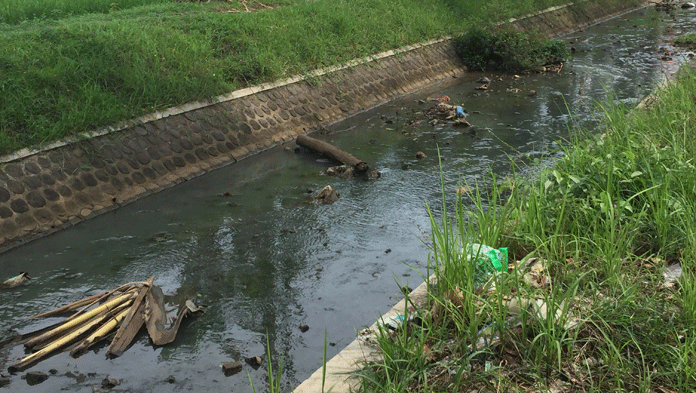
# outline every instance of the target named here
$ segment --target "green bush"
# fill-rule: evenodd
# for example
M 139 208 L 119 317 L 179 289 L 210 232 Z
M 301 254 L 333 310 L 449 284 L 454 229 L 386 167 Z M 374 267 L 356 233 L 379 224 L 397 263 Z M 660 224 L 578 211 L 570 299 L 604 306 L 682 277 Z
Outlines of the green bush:
M 696 48 L 696 34 L 692 33 L 684 35 L 674 38 L 674 42 L 676 45 L 688 48 Z
M 502 31 L 494 33 L 475 27 L 470 29 L 464 34 L 454 40 L 457 53 L 468 68 L 473 71 L 496 70 L 515 72 L 533 69 L 548 64 L 554 64 L 564 61 L 570 55 L 565 43 L 561 41 L 544 39 L 519 31 Z

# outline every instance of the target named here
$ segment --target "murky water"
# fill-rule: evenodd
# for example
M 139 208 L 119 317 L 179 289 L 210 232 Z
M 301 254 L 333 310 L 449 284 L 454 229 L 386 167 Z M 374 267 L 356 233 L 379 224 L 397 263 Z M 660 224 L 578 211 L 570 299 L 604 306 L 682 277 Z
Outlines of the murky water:
M 595 103 L 609 95 L 626 104 L 637 104 L 665 75 L 677 71 L 679 55 L 666 60 L 660 58 L 669 38 L 688 31 L 696 14 L 682 11 L 670 16 L 646 8 L 563 38 L 576 50 L 560 74 L 533 74 L 518 78 L 485 74 L 493 80 L 488 91 L 475 90 L 480 74 L 472 74 L 389 103 L 333 125 L 319 136 L 379 168 L 383 176 L 378 181 L 342 180 L 320 174 L 329 164 L 283 145 L 40 240 L 0 255 L 0 270 L 5 278 L 24 270 L 36 277 L 31 285 L 0 292 L 0 331 L 29 331 L 52 321 L 27 321 L 25 317 L 127 282 L 145 280 L 152 274 L 173 303 L 189 297 L 209 306 L 204 316 L 185 324 L 174 344 L 154 348 L 143 335 L 121 358 L 105 360 L 103 347 L 74 359 L 63 352 L 36 365 L 31 370 L 57 371 L 47 382 L 30 388 L 18 375 L 11 376 L 10 390 L 89 392 L 107 376 L 123 380 L 115 391 L 159 392 L 182 391 L 223 391 L 250 392 L 250 377 L 260 392 L 266 389 L 266 371 L 245 365 L 243 372 L 225 378 L 218 365 L 266 353 L 266 333 L 275 362 L 283 357 L 283 381 L 288 391 L 320 367 L 325 331 L 328 341 L 327 356 L 332 357 L 354 338 L 355 331 L 371 323 L 399 299 L 399 285 L 417 286 L 425 273 L 428 251 L 421 232 L 430 229 L 424 203 L 438 204 L 440 193 L 437 148 L 442 152 L 447 191 L 453 196 L 457 181 L 475 182 L 490 168 L 504 174 L 509 168 L 511 159 L 522 163 L 533 158 L 553 157 L 557 140 L 568 135 L 569 123 L 593 127 L 598 117 Z M 446 94 L 467 109 L 477 134 L 449 126 L 431 127 L 420 113 L 429 107 L 417 100 Z M 308 192 L 329 185 L 341 192 L 339 200 L 330 206 L 313 203 Z M 0 364 L 4 369 L 24 356 L 21 346 L 0 351 Z M 85 381 L 66 376 L 68 372 L 84 374 Z M 415 152 L 423 151 L 427 158 L 415 160 Z M 303 334 L 298 325 L 307 324 L 311 328 Z M 175 383 L 164 381 L 173 374 Z

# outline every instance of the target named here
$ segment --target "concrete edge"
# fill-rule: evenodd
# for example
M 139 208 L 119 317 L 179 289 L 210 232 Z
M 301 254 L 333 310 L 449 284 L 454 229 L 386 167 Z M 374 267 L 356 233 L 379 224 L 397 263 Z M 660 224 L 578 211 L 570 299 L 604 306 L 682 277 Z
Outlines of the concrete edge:
M 26 149 L 0 159 L 0 253 L 81 222 L 159 191 L 280 144 L 291 142 L 297 135 L 307 133 L 425 87 L 441 83 L 466 72 L 449 38 L 441 38 L 365 57 L 285 80 L 235 91 L 206 101 L 193 102 L 129 120 L 44 147 L 40 150 Z M 581 2 L 553 8 L 524 19 L 515 19 L 507 28 L 536 30 L 549 36 L 563 34 L 637 7 L 614 2 L 609 6 L 597 3 L 585 5 Z
M 356 373 L 366 362 L 381 360 L 379 349 L 377 345 L 377 334 L 380 329 L 379 325 L 382 321 L 386 321 L 393 317 L 404 314 L 406 310 L 406 299 L 402 299 L 386 313 L 381 316 L 377 321 L 368 328 L 356 333 L 358 337 L 326 363 L 326 379 L 323 378 L 324 367 L 320 368 L 292 391 L 296 393 L 311 393 L 322 392 L 322 380 L 325 392 L 339 393 L 356 391 L 359 385 L 360 380 Z M 436 284 L 435 276 L 431 275 L 428 280 L 420 284 L 408 297 L 410 303 L 420 306 L 426 304 L 428 293 L 428 286 Z M 408 311 L 413 311 L 413 306 L 409 304 Z
M 369 328 L 358 333 L 356 338 L 346 348 L 341 351 L 292 391 L 296 393 L 309 393 L 322 392 L 322 385 L 325 387 L 323 391 L 335 393 L 345 393 L 357 391 L 360 381 L 357 373 L 363 365 L 369 362 L 379 361 L 381 358 L 376 338 L 376 332 L 379 332 L 379 325 L 381 321 L 385 321 L 404 313 L 406 309 L 406 299 L 402 299 L 387 312 L 380 317 Z M 427 302 L 428 288 L 436 283 L 435 275 L 432 275 L 414 290 L 407 298 L 417 306 L 423 306 Z M 571 4 L 553 7 L 541 12 L 526 16 L 530 17 L 562 9 L 567 7 Z M 669 85 L 670 81 L 664 81 L 658 89 L 662 89 Z M 654 2 L 646 1 L 639 8 L 646 7 Z M 509 23 L 513 23 L 524 18 L 510 19 Z M 641 104 L 650 98 L 654 94 L 650 94 Z M 610 19 L 619 15 L 613 15 L 603 20 Z M 413 307 L 409 305 L 408 310 L 412 311 Z M 324 367 L 326 368 L 326 375 L 324 379 Z
M 312 71 L 306 75 L 299 75 L 273 82 L 241 89 L 217 96 L 211 99 L 195 101 L 172 107 L 134 118 L 122 121 L 114 125 L 102 127 L 92 131 L 88 131 L 79 135 L 62 139 L 37 148 L 24 148 L 8 155 L 0 156 L 0 164 L 12 162 L 38 154 L 63 147 L 84 140 L 103 136 L 124 130 L 128 128 L 168 117 L 182 114 L 226 102 L 235 100 L 296 83 L 305 80 L 309 77 L 319 77 L 393 56 L 397 54 L 410 51 L 449 40 L 450 36 L 431 40 L 351 60 L 342 65 L 328 67 Z

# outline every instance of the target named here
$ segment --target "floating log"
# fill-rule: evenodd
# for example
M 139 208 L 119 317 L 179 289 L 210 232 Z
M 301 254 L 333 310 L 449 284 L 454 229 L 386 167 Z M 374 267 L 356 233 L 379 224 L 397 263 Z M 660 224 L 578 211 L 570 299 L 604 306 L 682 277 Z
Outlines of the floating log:
M 353 167 L 356 172 L 364 173 L 370 169 L 366 162 L 360 160 L 348 153 L 326 142 L 315 139 L 305 135 L 299 135 L 296 140 L 297 144 L 314 151 L 328 158 L 333 159 Z

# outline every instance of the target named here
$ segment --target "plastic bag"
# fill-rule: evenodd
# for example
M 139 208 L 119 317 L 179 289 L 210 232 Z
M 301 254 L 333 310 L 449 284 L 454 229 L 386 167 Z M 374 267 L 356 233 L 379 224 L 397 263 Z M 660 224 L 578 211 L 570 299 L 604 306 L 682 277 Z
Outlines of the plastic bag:
M 465 252 L 466 261 L 470 262 L 475 260 L 474 278 L 474 282 L 477 287 L 486 283 L 495 273 L 507 271 L 508 265 L 508 252 L 507 247 L 497 249 L 476 243 L 467 244 Z

